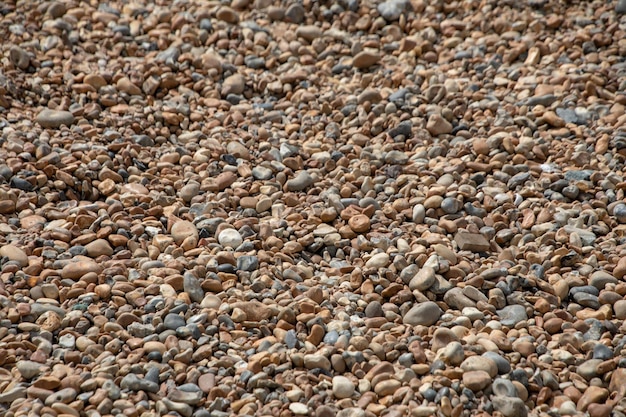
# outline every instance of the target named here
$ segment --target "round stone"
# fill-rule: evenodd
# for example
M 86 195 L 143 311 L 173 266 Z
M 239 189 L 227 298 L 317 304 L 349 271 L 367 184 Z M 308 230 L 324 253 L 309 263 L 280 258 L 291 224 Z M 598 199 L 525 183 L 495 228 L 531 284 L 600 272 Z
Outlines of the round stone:
M 243 238 L 242 238 L 240 233 L 236 230 L 231 228 L 226 228 L 221 231 L 218 236 L 218 241 L 222 246 L 232 248 L 236 248 L 240 246 L 243 242 Z
M 332 388 L 333 394 L 336 398 L 340 399 L 349 398 L 354 394 L 355 390 L 355 385 L 347 378 L 343 376 L 335 376 L 332 380 Z
M 413 326 L 420 325 L 429 326 L 435 324 L 439 319 L 443 313 L 437 304 L 431 301 L 428 301 L 418 304 L 413 307 L 403 316 L 403 324 Z
M 13 261 L 17 263 L 22 267 L 28 266 L 28 257 L 24 251 L 20 248 L 14 245 L 8 244 L 10 245 L 4 245 L 0 247 L 0 257 L 6 257 L 9 261 Z
M 67 111 L 60 110 L 44 109 L 36 117 L 35 121 L 45 128 L 58 128 L 64 125 L 69 126 L 74 123 L 75 119 L 71 112 Z

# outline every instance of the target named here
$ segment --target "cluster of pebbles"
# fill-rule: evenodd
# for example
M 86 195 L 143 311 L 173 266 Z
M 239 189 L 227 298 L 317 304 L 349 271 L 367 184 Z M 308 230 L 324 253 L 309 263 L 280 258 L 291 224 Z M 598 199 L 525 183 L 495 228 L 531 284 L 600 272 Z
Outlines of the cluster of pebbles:
M 490 0 L 314 0 L 36 1 L 0 2 L 0 387 L 0 415 L 7 417 L 225 417 L 230 415 L 344 417 L 575 416 L 626 416 L 626 114 L 626 1 Z

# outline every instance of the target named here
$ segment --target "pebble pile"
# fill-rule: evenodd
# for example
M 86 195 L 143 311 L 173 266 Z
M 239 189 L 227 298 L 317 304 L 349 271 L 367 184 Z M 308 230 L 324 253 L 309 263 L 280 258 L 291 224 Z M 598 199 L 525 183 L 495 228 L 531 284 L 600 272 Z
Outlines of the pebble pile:
M 622 417 L 626 416 L 626 0 L 340 0 L 10 1 L 0 2 L 0 274 L 0 415 L 7 417 L 206 417 L 249 416 L 380 417 L 559 416 Z

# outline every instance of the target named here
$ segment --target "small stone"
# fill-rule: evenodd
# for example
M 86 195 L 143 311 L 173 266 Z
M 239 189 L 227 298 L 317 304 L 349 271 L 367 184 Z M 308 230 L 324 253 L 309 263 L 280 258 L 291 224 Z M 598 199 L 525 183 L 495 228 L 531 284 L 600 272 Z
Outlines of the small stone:
M 28 266 L 28 257 L 24 251 L 18 247 L 14 245 L 4 245 L 0 247 L 0 258 L 4 257 L 8 258 L 9 261 L 13 261 L 18 263 L 22 267 Z
M 613 306 L 613 310 L 615 314 L 615 317 L 620 320 L 626 320 L 626 300 L 618 300 Z
M 388 0 L 379 4 L 377 8 L 378 11 L 383 18 L 389 22 L 394 21 L 399 19 L 401 15 L 405 10 L 407 2 L 406 0 Z
M 436 279 L 435 275 L 436 275 L 435 271 L 432 267 L 424 266 L 417 273 L 411 280 L 409 283 L 409 289 L 414 290 L 424 291 L 431 287 L 435 283 Z
M 490 384 L 492 380 L 488 373 L 484 371 L 468 371 L 463 373 L 463 383 L 466 387 L 475 392 L 481 391 L 486 388 Z
M 180 189 L 179 194 L 180 198 L 182 198 L 185 203 L 189 203 L 193 198 L 199 194 L 200 188 L 199 184 L 193 182 L 184 186 Z
M 297 402 L 289 404 L 289 410 L 296 415 L 307 415 L 309 414 L 309 410 L 306 404 L 305 404 Z
M 243 242 L 241 235 L 236 229 L 226 228 L 221 231 L 218 236 L 218 241 L 221 245 L 225 247 L 236 248 L 240 246 Z
M 352 64 L 355 68 L 360 69 L 366 69 L 376 64 L 380 61 L 380 55 L 376 52 L 366 51 L 362 51 L 357 54 L 353 59 Z
M 104 239 L 97 239 L 85 245 L 85 249 L 89 257 L 96 258 L 102 256 L 109 256 L 113 255 L 113 249 L 108 241 Z
M 517 398 L 518 396 L 517 390 L 511 381 L 507 379 L 501 378 L 496 378 L 492 384 L 492 390 L 495 396 Z
M 587 411 L 590 417 L 609 417 L 613 410 L 613 406 L 609 404 L 589 404 Z
M 456 234 L 454 239 L 460 250 L 465 250 L 473 252 L 486 252 L 490 250 L 490 245 L 486 238 L 482 234 L 474 233 L 462 233 L 460 232 Z
M 296 36 L 300 37 L 311 43 L 316 39 L 322 37 L 322 31 L 320 27 L 313 25 L 306 25 L 304 26 L 299 26 L 296 30 Z
M 403 323 L 406 325 L 415 326 L 419 325 L 430 326 L 437 322 L 443 313 L 437 304 L 431 301 L 427 301 L 416 305 L 407 312 L 403 318 Z
M 257 270 L 259 266 L 259 262 L 257 256 L 248 255 L 244 255 L 237 258 L 237 269 L 243 271 L 249 271 L 249 272 Z
M 142 95 L 142 91 L 139 87 L 132 83 L 128 77 L 122 77 L 117 81 L 116 86 L 118 91 L 126 93 L 130 95 Z
M 227 6 L 223 6 L 221 7 L 220 7 L 216 14 L 216 17 L 220 20 L 224 21 L 228 23 L 235 24 L 239 22 L 239 15 L 236 11 L 231 8 Z
M 366 215 L 362 214 L 358 214 L 348 219 L 348 224 L 353 231 L 357 233 L 364 233 L 370 230 L 370 219 Z
M 257 301 L 243 301 L 231 304 L 233 308 L 239 308 L 246 313 L 248 320 L 257 322 L 268 319 L 274 314 L 272 310 L 267 306 Z
M 188 221 L 184 221 L 180 220 L 173 224 L 171 228 L 171 234 L 173 239 L 176 244 L 180 246 L 185 240 L 190 247 L 185 249 L 196 248 L 199 237 L 199 233 L 195 225 Z
M 518 305 L 510 305 L 512 306 L 507 306 L 502 309 L 497 311 L 500 318 L 500 322 L 505 326 L 513 328 L 519 322 L 527 320 L 528 318 L 525 307 Z
M 376 301 L 369 302 L 365 309 L 365 316 L 369 318 L 378 317 L 382 317 L 384 316 L 384 312 L 380 302 Z
M 582 412 L 586 412 L 588 408 L 591 404 L 601 404 L 607 399 L 609 395 L 609 391 L 604 388 L 596 386 L 589 386 L 580 398 L 577 403 L 577 409 Z
M 28 53 L 23 49 L 17 46 L 13 45 L 9 51 L 9 55 L 10 59 L 14 66 L 15 66 L 22 70 L 26 70 L 30 64 L 30 57 Z
M 487 373 L 491 378 L 495 377 L 498 373 L 498 369 L 496 363 L 492 360 L 487 357 L 483 356 L 470 356 L 463 361 L 460 366 L 462 370 L 466 372 L 473 371 L 483 371 Z
M 613 271 L 613 275 L 616 279 L 621 280 L 625 275 L 626 277 L 626 257 L 620 257 Z
M 188 294 L 191 301 L 199 303 L 203 301 L 204 297 L 204 291 L 201 286 L 200 280 L 192 273 L 188 271 L 183 274 L 183 287 L 184 291 Z
M 61 277 L 64 278 L 76 280 L 81 278 L 85 275 L 92 272 L 99 274 L 102 272 L 102 267 L 98 264 L 91 260 L 82 260 L 77 262 L 72 262 L 63 267 L 61 273 Z
M 355 390 L 355 385 L 347 378 L 343 376 L 335 376 L 332 380 L 332 388 L 333 394 L 337 399 L 350 398 L 354 394 Z
M 495 396 L 492 400 L 495 410 L 499 411 L 505 417 L 525 417 L 528 415 L 528 411 L 523 401 L 519 398 L 506 397 L 500 396 Z
M 93 74 L 87 74 L 83 80 L 84 83 L 94 87 L 94 89 L 99 90 L 103 87 L 107 86 L 108 84 L 105 78 L 99 74 L 91 73 Z
M 617 278 L 605 271 L 596 271 L 590 276 L 589 284 L 596 288 L 600 290 L 604 289 L 607 284 L 617 284 L 618 282 Z
M 304 19 L 305 15 L 305 11 L 301 4 L 295 2 L 289 6 L 285 12 L 284 15 L 287 21 L 297 24 L 301 23 Z
M 389 395 L 393 395 L 402 385 L 402 382 L 394 379 L 388 379 L 378 382 L 374 387 L 374 392 L 381 397 Z
M 380 268 L 385 267 L 389 265 L 390 259 L 389 255 L 386 253 L 378 253 L 374 255 L 366 262 L 365 266 L 368 268 Z
M 447 345 L 441 353 L 440 357 L 444 362 L 453 366 L 457 366 L 461 364 L 465 358 L 464 350 L 461 344 L 457 341 L 453 341 Z
M 245 78 L 240 74 L 233 74 L 224 80 L 222 87 L 221 93 L 222 97 L 226 97 L 230 94 L 240 94 L 244 92 L 245 86 Z
M 179 315 L 171 313 L 167 315 L 163 321 L 163 323 L 167 329 L 173 330 L 177 330 L 177 329 L 186 325 L 185 319 Z
M 68 111 L 56 110 L 48 109 L 44 109 L 36 117 L 35 121 L 45 128 L 58 128 L 63 125 L 70 126 L 74 123 L 75 119 L 73 115 Z
M 330 372 L 331 367 L 331 363 L 330 363 L 329 359 L 322 355 L 318 354 L 308 354 L 304 356 L 304 367 L 308 369 L 314 369 L 319 368 Z
M 26 398 L 27 394 L 27 387 L 18 386 L 8 391 L 5 391 L 0 394 L 0 404 L 8 404 L 12 403 L 17 400 L 22 398 Z
M 152 393 L 156 393 L 159 389 L 159 385 L 154 382 L 148 380 L 144 378 L 140 378 L 135 374 L 132 373 L 127 375 L 121 380 L 120 384 L 120 388 L 124 390 L 137 391 L 144 391 Z
M 313 177 L 309 173 L 305 171 L 301 171 L 295 178 L 291 179 L 286 182 L 286 187 L 288 191 L 301 191 L 312 185 L 315 181 Z
M 436 136 L 443 134 L 448 134 L 452 132 L 453 128 L 452 124 L 445 119 L 440 115 L 434 114 L 429 117 L 426 128 L 431 135 Z
M 40 375 L 44 368 L 42 364 L 32 361 L 26 360 L 21 360 L 16 363 L 16 366 L 23 378 L 29 380 L 33 378 L 38 375 Z

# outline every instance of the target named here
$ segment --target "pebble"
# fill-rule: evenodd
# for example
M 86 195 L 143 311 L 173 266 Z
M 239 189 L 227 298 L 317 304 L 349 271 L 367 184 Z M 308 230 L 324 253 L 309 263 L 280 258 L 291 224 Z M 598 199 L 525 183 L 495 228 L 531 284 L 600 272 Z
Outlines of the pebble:
M 2 4 L 4 51 L 0 76 L 0 414 L 60 416 L 101 415 L 209 417 L 213 415 L 420 416 L 588 414 L 592 417 L 622 416 L 625 390 L 622 354 L 626 263 L 622 247 L 626 210 L 622 161 L 626 146 L 624 35 L 622 2 L 564 2 L 534 0 L 511 7 L 401 0 L 320 2 L 235 0 L 215 3 L 173 2 L 46 2 L 34 8 L 27 1 Z
M 333 395 L 338 399 L 351 398 L 355 391 L 355 385 L 347 378 L 343 376 L 335 376 L 332 380 L 332 387 Z
M 219 233 L 218 238 L 220 245 L 230 248 L 237 248 L 243 243 L 243 239 L 241 235 L 238 231 L 234 229 L 226 228 Z
M 436 303 L 430 301 L 426 301 L 416 305 L 407 312 L 403 317 L 403 323 L 407 325 L 414 326 L 420 325 L 427 326 L 431 326 L 437 322 L 443 313 L 443 312 Z
M 500 310 L 498 312 L 502 325 L 509 327 L 513 327 L 520 322 L 528 319 L 527 315 L 526 310 L 523 306 L 519 305 L 511 305 L 507 306 Z
M 381 57 L 377 52 L 367 51 L 362 51 L 354 56 L 352 63 L 353 66 L 358 69 L 367 69 L 372 66 L 376 64 L 380 61 Z
M 493 405 L 495 410 L 500 412 L 503 416 L 508 417 L 524 417 L 528 415 L 528 411 L 523 401 L 519 398 L 515 398 L 499 396 L 492 399 Z
M 28 266 L 28 257 L 26 253 L 20 248 L 14 245 L 4 245 L 0 247 L 0 257 L 6 257 L 9 261 L 13 261 L 22 267 Z
M 44 128 L 51 128 L 53 129 L 61 127 L 62 125 L 71 126 L 75 122 L 75 118 L 70 111 L 66 111 L 60 110 L 44 109 L 39 113 L 35 119 L 36 122 Z

